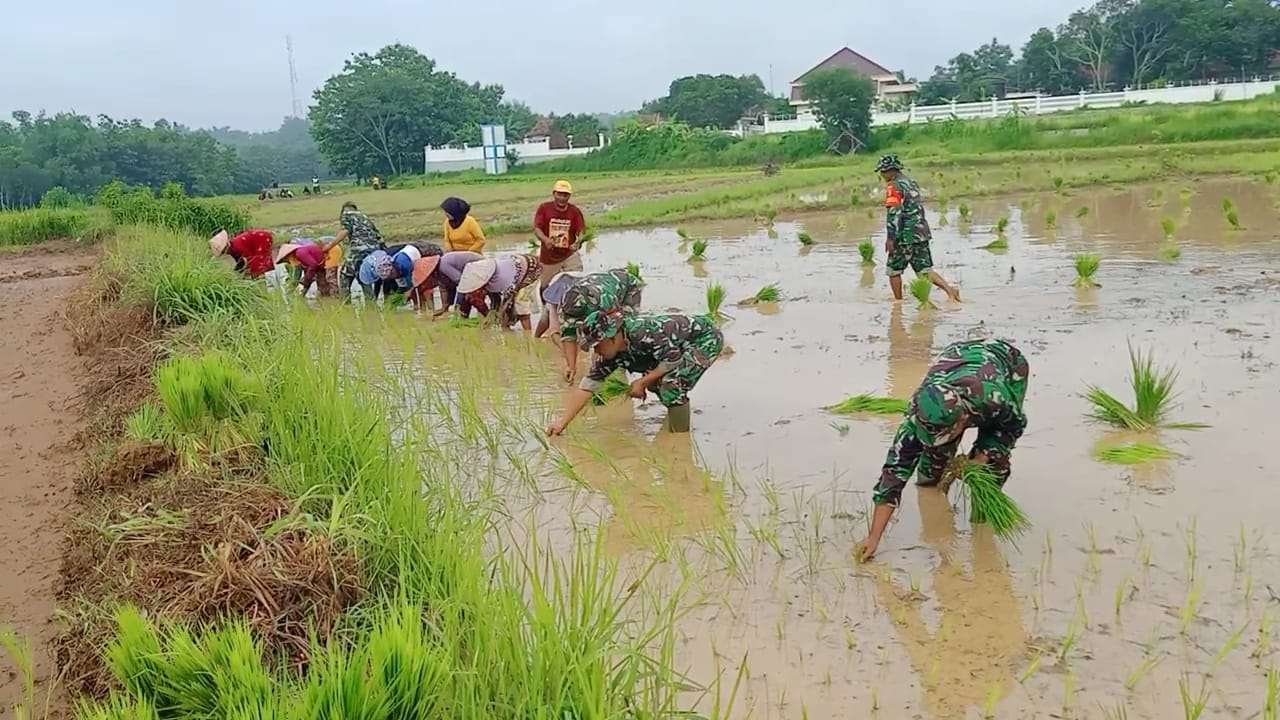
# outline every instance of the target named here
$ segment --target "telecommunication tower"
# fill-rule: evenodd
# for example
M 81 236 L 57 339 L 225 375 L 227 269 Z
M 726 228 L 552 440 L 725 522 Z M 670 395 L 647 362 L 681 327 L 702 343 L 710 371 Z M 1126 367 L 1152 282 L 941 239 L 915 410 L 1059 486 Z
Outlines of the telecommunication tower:
M 294 118 L 302 118 L 303 114 L 302 107 L 297 95 L 297 85 L 298 81 L 294 59 L 291 36 L 286 35 L 286 46 L 288 58 L 289 72 L 291 91 L 292 112 Z

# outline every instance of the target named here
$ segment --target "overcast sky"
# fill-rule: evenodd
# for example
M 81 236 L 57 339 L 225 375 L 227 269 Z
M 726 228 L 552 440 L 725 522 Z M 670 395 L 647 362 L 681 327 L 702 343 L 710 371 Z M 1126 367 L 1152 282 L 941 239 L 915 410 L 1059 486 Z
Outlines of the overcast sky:
M 923 78 L 958 52 L 968 51 L 996 37 L 1017 49 L 1040 26 L 1057 27 L 1083 0 L 919 0 L 896 3 L 837 0 L 643 0 L 639 2 L 475 0 L 447 3 L 404 0 L 224 0 L 220 4 L 174 0 L 72 0 L 48 1 L 0 0 L 0 114 L 17 109 L 76 112 L 150 121 L 161 117 L 192 126 L 229 126 L 249 130 L 275 129 L 291 107 L 285 35 L 292 35 L 300 98 L 306 108 L 312 94 L 353 52 L 372 52 L 391 42 L 409 43 L 467 81 L 503 84 L 509 98 L 521 99 L 540 112 L 609 112 L 632 108 L 661 95 L 672 78 L 697 73 L 757 73 L 778 95 L 786 92 L 789 81 L 846 44 L 884 66 Z

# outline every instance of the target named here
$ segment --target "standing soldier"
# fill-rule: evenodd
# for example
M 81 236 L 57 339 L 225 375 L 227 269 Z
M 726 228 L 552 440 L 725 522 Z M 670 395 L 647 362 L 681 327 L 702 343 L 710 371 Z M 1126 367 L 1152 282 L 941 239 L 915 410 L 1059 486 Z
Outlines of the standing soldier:
M 874 553 L 912 472 L 916 472 L 919 487 L 938 486 L 950 461 L 954 457 L 966 428 L 978 428 L 978 435 L 969 453 L 969 460 L 989 466 L 1001 487 L 1009 477 L 1012 450 L 1028 424 L 1023 409 L 1030 369 L 1022 353 L 1010 343 L 993 338 L 956 342 L 947 347 L 925 374 L 896 433 L 872 496 L 875 506 L 870 533 L 859 549 L 862 559 L 869 559 Z
M 374 252 L 383 249 L 383 243 L 380 233 L 371 219 L 352 202 L 347 202 L 342 205 L 340 216 L 341 229 L 336 237 L 324 245 L 324 251 L 327 255 L 329 250 L 345 241 L 350 239 L 350 249 L 343 254 L 345 258 L 339 272 L 339 291 L 342 298 L 349 299 L 352 284 L 357 279 L 363 261 Z M 366 296 L 369 290 L 365 288 Z
M 895 300 L 903 300 L 902 274 L 909 265 L 917 275 L 926 275 L 935 286 L 942 290 L 954 301 L 960 302 L 959 292 L 934 270 L 930 247 L 931 231 L 921 199 L 920 189 L 916 182 L 902 173 L 902 165 L 896 154 L 882 156 L 875 169 L 887 183 L 885 198 L 887 213 L 886 263 L 891 287 Z

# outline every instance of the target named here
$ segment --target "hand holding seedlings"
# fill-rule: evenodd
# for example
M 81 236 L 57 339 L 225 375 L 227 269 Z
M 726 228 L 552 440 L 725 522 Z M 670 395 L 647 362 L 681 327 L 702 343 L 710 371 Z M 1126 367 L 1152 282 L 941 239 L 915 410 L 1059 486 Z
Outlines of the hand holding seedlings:
M 628 394 L 631 398 L 641 400 L 645 399 L 648 387 L 645 378 L 643 377 L 632 382 L 630 385 Z

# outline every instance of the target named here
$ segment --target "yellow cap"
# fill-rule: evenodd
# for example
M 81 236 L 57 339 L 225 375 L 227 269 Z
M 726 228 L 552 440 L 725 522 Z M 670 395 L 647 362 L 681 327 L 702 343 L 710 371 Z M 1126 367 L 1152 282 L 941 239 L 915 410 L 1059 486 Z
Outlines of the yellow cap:
M 572 194 L 572 186 L 567 180 L 557 180 L 553 187 L 553 192 L 559 193 L 562 192 L 568 194 Z

